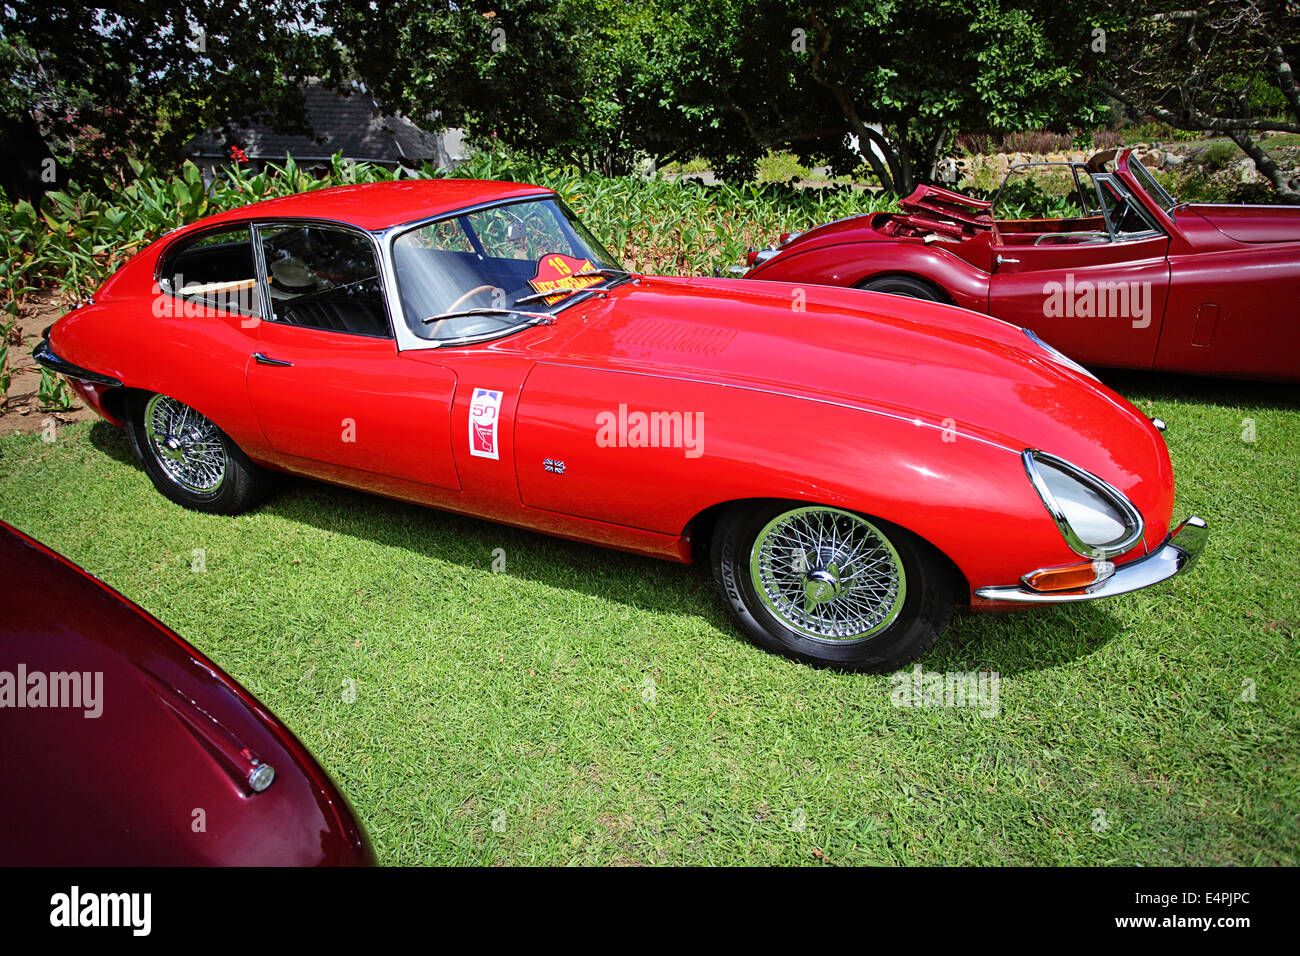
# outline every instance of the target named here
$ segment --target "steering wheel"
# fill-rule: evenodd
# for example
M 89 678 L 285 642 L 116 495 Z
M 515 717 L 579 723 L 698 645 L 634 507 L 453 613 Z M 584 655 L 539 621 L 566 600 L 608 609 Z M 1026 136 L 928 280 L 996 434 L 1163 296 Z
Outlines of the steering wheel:
M 444 312 L 451 312 L 456 311 L 458 307 L 477 295 L 487 292 L 495 292 L 497 288 L 496 286 L 484 284 L 467 291 L 442 310 Z
M 497 293 L 497 286 L 484 284 L 471 289 L 461 295 L 441 311 L 445 313 L 450 313 L 455 311 L 464 303 L 476 296 L 485 293 Z M 437 338 L 436 331 L 445 319 L 439 319 L 435 316 L 423 319 L 423 324 L 429 327 L 429 336 Z

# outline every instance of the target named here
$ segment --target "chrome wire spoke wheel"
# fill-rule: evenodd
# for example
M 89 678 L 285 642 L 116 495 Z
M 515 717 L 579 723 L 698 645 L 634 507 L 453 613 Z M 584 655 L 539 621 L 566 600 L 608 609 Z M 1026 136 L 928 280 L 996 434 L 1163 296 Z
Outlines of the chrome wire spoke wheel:
M 220 431 L 214 423 L 187 405 L 163 395 L 154 395 L 145 406 L 143 421 L 150 451 L 168 479 L 184 490 L 197 495 L 216 495 L 226 478 L 228 460 Z
M 750 554 L 750 573 L 753 586 L 764 607 L 784 625 L 797 633 L 817 640 L 840 643 L 865 640 L 888 628 L 901 613 L 906 593 L 906 574 L 897 550 L 877 527 L 853 512 L 827 507 L 803 507 L 781 513 L 766 524 L 757 534 Z

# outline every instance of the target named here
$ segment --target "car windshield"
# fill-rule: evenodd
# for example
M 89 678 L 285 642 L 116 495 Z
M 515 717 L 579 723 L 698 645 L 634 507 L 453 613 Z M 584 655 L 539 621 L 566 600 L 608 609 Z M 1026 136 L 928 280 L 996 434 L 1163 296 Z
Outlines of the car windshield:
M 393 243 L 394 266 L 405 321 L 416 336 L 442 344 L 472 342 L 498 337 L 532 324 L 549 321 L 549 315 L 591 293 L 582 291 L 605 288 L 629 278 L 619 263 L 556 197 L 502 203 L 420 225 L 399 235 Z
M 1134 155 L 1130 155 L 1127 165 L 1129 170 L 1134 176 L 1145 192 L 1166 212 L 1170 212 L 1178 202 L 1155 178 Z

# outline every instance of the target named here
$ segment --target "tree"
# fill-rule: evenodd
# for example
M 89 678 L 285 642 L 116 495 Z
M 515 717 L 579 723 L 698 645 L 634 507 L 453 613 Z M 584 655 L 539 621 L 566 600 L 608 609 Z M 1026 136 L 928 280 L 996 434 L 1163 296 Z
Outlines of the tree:
M 862 0 L 844 3 L 789 3 L 772 0 L 686 0 L 678 5 L 689 28 L 670 35 L 671 42 L 687 44 L 672 54 L 680 65 L 678 111 L 707 116 L 716 135 L 699 145 L 714 164 L 742 170 L 769 148 L 794 147 L 807 161 L 826 160 L 841 171 L 867 163 L 886 190 L 908 192 L 920 180 L 931 180 L 956 131 L 1000 133 L 1037 127 L 1061 131 L 1096 121 L 1105 99 L 1087 80 L 1097 63 L 1092 41 L 1094 23 L 1085 4 L 1063 4 L 1041 0 Z
M 346 52 L 347 67 L 390 109 L 416 116 L 429 125 L 458 125 L 480 138 L 493 137 L 510 147 L 612 175 L 627 173 L 654 137 L 665 78 L 650 55 L 662 13 L 652 4 L 640 8 L 615 0 L 507 0 L 499 3 L 397 0 L 386 5 L 382 17 L 347 0 L 327 1 L 324 21 Z
M 96 4 L 64 3 L 47 0 L 12 0 L 0 8 L 0 96 L 9 114 L 31 115 L 46 135 L 55 154 L 75 178 L 94 183 L 107 173 L 125 177 L 128 156 L 163 166 L 177 160 L 189 139 L 203 130 L 256 117 L 285 129 L 304 129 L 299 81 L 307 75 L 337 72 L 333 41 L 309 26 L 319 10 L 317 0 L 211 0 L 207 2 L 132 0 Z
M 869 0 L 829 5 L 768 0 L 650 0 L 636 7 L 614 0 L 508 0 L 499 4 L 395 0 L 379 18 L 342 0 L 332 0 L 326 21 L 349 54 L 349 63 L 389 108 L 419 115 L 436 108 L 445 122 L 455 122 L 534 154 L 552 156 L 609 173 L 626 172 L 640 156 L 662 162 L 701 154 L 725 177 L 748 178 L 767 149 L 788 148 L 847 170 L 868 162 L 886 189 L 908 192 L 919 179 L 931 178 L 954 133 L 1045 127 L 1063 130 L 1098 116 L 1100 95 L 1081 81 L 1088 70 L 1090 27 L 1080 5 L 1031 0 Z M 860 153 L 847 147 L 851 135 L 863 146 Z
M 1300 169 L 1283 170 L 1261 145 L 1260 134 L 1270 131 L 1300 133 L 1300 90 L 1292 66 L 1300 55 L 1300 7 L 1286 0 L 1205 0 L 1190 8 L 1171 0 L 1121 0 L 1112 6 L 1125 23 L 1112 39 L 1111 68 L 1106 88 L 1133 116 L 1150 115 L 1179 129 L 1227 135 L 1248 155 L 1282 200 L 1300 203 Z

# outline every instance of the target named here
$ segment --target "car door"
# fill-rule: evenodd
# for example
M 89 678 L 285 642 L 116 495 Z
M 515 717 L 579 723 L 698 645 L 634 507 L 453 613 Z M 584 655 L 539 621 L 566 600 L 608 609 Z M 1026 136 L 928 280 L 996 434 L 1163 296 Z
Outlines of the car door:
M 261 318 L 261 302 L 257 287 L 257 273 L 249 223 L 236 223 L 201 229 L 172 240 L 161 253 L 154 290 L 152 335 L 141 340 L 138 347 L 140 364 L 149 369 L 149 388 L 186 403 L 220 425 L 238 446 L 257 456 L 264 452 L 264 438 L 248 407 L 244 386 L 246 360 L 255 343 Z
M 995 217 L 993 244 L 994 270 L 990 280 L 989 314 L 1029 329 L 1079 362 L 1101 366 L 1150 368 L 1154 362 L 1169 289 L 1168 237 L 1115 177 L 1098 173 L 1082 189 L 1084 197 L 1096 193 L 1095 205 L 1090 201 L 1078 220 L 1000 221 Z M 1086 229 L 1076 227 L 1091 222 L 1097 224 Z
M 245 379 L 250 402 L 267 441 L 285 468 L 352 484 L 369 474 L 452 490 L 460 488 L 451 446 L 450 415 L 456 388 L 456 374 L 436 363 L 403 361 L 398 352 L 381 281 L 374 242 L 367 233 L 334 225 L 295 222 L 259 224 L 256 228 L 259 276 L 266 320 L 260 323 L 256 352 L 249 356 Z

